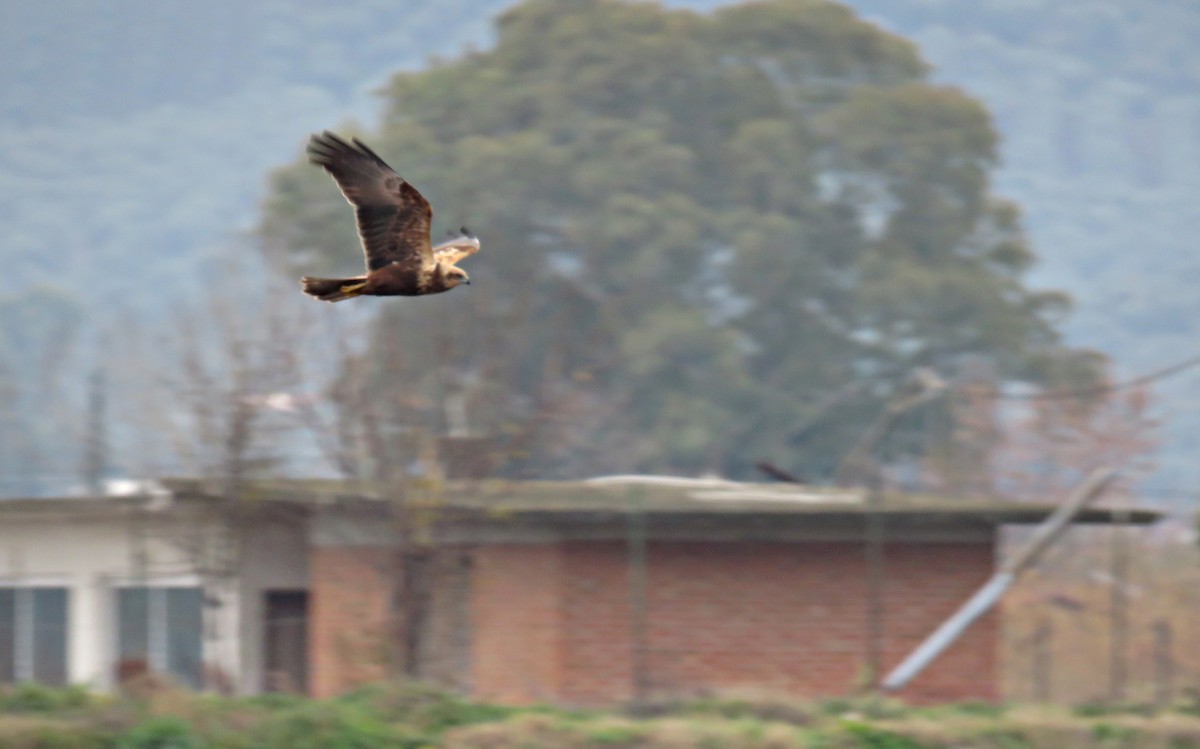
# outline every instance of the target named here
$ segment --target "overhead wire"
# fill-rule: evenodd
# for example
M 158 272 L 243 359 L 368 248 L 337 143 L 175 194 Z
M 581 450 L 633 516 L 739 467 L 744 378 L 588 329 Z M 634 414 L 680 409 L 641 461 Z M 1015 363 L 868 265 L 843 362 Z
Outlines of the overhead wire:
M 1200 353 L 1166 367 L 1120 382 L 1082 388 L 1023 393 L 1007 391 L 983 389 L 968 385 L 957 385 L 953 389 L 979 397 L 997 400 L 1015 400 L 1028 401 L 1066 399 L 1078 399 L 1136 388 L 1169 377 L 1200 365 Z
M 1170 377 L 1200 365 L 1200 353 L 1167 366 L 1124 381 L 1082 388 L 1023 393 L 1008 392 L 994 389 L 989 390 L 966 384 L 949 385 L 935 376 L 932 382 L 918 379 L 919 392 L 907 395 L 909 399 L 915 398 L 918 402 L 927 400 L 939 391 L 960 392 L 994 400 L 1031 401 L 1063 399 L 1078 399 L 1127 390 Z M 800 479 L 793 474 L 766 461 L 760 461 L 755 465 L 759 471 L 776 480 L 799 483 Z M 871 444 L 882 435 L 873 434 L 881 429 L 886 430 L 886 424 L 873 423 L 871 429 L 839 463 L 839 472 L 850 457 L 861 449 L 863 440 Z M 899 413 L 892 413 L 894 404 L 890 404 L 885 413 L 895 417 Z

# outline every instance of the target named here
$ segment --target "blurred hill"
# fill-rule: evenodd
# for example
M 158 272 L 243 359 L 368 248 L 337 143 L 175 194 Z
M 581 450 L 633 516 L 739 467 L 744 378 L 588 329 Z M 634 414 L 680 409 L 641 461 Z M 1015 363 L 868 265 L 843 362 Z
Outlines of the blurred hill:
M 89 313 L 112 304 L 158 315 L 171 298 L 192 291 L 194 275 L 256 222 L 268 168 L 292 159 L 306 133 L 353 118 L 371 120 L 378 107 L 370 93 L 397 69 L 418 67 L 431 55 L 455 56 L 465 45 L 487 45 L 492 15 L 512 3 L 502 0 L 369 0 L 336 7 L 310 0 L 247 3 L 219 0 L 192 6 L 133 0 L 102 4 L 62 1 L 0 4 L 0 220 L 8 302 L 28 287 L 52 285 Z M 958 84 L 989 105 L 1004 139 L 996 189 L 1021 204 L 1039 259 L 1034 282 L 1070 291 L 1079 305 L 1065 326 L 1071 343 L 1102 349 L 1129 375 L 1193 354 L 1197 297 L 1190 285 L 1200 273 L 1189 230 L 1200 220 L 1194 197 L 1200 184 L 1200 7 L 1185 0 L 1147 4 L 1124 0 L 1079 3 L 923 0 L 856 0 L 849 4 L 872 20 L 917 41 L 939 80 Z M 1162 493 L 1182 493 L 1200 474 L 1189 458 L 1200 436 L 1200 377 L 1183 376 L 1157 389 L 1170 426 L 1156 485 Z
M 995 175 L 996 190 L 1020 204 L 1039 259 L 1030 280 L 1070 292 L 1077 302 L 1076 312 L 1063 325 L 1069 341 L 1106 351 L 1124 376 L 1152 370 L 1198 352 L 1200 301 L 1193 284 L 1200 278 L 1200 258 L 1194 238 L 1200 216 L 1200 52 L 1200 6 L 1186 0 L 1145 3 L 1120 0 L 1062 3 L 1048 1 L 955 3 L 941 0 L 856 0 L 850 4 L 867 17 L 916 41 L 936 70 L 933 78 L 959 85 L 988 104 L 1002 135 L 1002 165 Z M 1155 386 L 1159 415 L 1167 421 L 1152 491 L 1168 497 L 1193 496 L 1199 475 L 1192 457 L 1200 446 L 1200 376 L 1190 372 Z
M 52 279 L 90 306 L 114 303 L 148 313 L 188 290 L 198 263 L 255 223 L 265 174 L 273 166 L 292 157 L 308 132 L 373 112 L 371 90 L 395 70 L 418 66 L 434 52 L 457 53 L 467 41 L 483 39 L 499 0 L 451 0 L 447 2 L 361 2 L 345 7 L 309 1 L 273 0 L 250 4 L 226 0 L 190 5 L 133 0 L 104 4 L 65 0 L 60 2 L 0 5 L 0 91 L 0 221 L 6 228 L 0 244 L 10 290 Z

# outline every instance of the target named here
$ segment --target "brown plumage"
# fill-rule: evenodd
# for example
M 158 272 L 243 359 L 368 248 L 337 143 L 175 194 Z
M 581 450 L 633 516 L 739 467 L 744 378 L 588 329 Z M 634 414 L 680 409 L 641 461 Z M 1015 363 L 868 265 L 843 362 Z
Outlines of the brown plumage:
M 431 247 L 430 234 L 432 210 L 425 198 L 366 145 L 356 138 L 349 143 L 329 131 L 310 137 L 307 152 L 311 163 L 321 166 L 334 178 L 346 199 L 354 206 L 358 231 L 366 259 L 367 274 L 358 277 L 335 279 L 304 277 L 301 281 L 304 292 L 324 301 L 335 302 L 361 295 L 389 296 L 417 296 L 443 292 L 470 281 L 467 274 L 455 264 L 479 250 L 479 240 L 464 228 L 443 244 Z

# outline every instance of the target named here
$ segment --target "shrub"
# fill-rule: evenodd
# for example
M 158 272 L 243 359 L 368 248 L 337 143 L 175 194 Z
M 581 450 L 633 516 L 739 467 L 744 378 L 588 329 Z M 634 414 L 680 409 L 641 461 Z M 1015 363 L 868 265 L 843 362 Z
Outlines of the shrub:
M 1092 727 L 1092 736 L 1096 741 L 1106 745 L 1127 746 L 1136 733 L 1132 728 L 1101 722 Z
M 356 690 L 338 701 L 365 709 L 387 721 L 408 723 L 423 731 L 438 734 L 450 728 L 502 719 L 518 711 L 513 708 L 471 701 L 453 693 L 415 682 L 375 685 Z
M 627 746 L 635 745 L 640 740 L 644 733 L 644 729 L 634 724 L 620 722 L 602 721 L 592 725 L 587 725 L 583 730 L 583 734 L 588 744 L 606 747 Z
M 1003 704 L 979 701 L 971 701 L 954 704 L 948 707 L 947 710 L 948 714 L 968 715 L 977 717 L 998 718 L 1006 714 L 1008 707 Z
M 1153 716 L 1157 711 L 1153 705 L 1141 703 L 1131 703 L 1095 701 L 1080 704 L 1073 707 L 1071 712 L 1080 717 L 1099 717 L 1121 715 Z
M 198 749 L 204 743 L 196 733 L 190 722 L 178 716 L 167 715 L 152 717 L 136 725 L 125 734 L 118 737 L 115 743 L 115 749 Z
M 844 721 L 841 726 L 843 732 L 854 738 L 862 749 L 929 749 L 924 745 L 912 738 L 857 721 Z
M 412 749 L 425 744 L 425 737 L 416 735 L 400 726 L 394 727 L 361 705 L 337 701 L 325 702 L 312 702 L 272 713 L 254 733 L 267 746 L 282 749 Z
M 0 690 L 0 712 L 29 713 L 47 713 L 71 710 L 86 707 L 90 701 L 90 693 L 83 687 L 75 686 L 56 688 L 31 682 Z
M 714 715 L 730 719 L 744 719 L 749 718 L 771 722 L 780 722 L 798 726 L 807 726 L 813 723 L 817 716 L 810 705 L 795 699 L 766 694 L 747 694 L 734 696 L 702 699 L 683 705 L 679 712 L 687 714 L 703 714 Z

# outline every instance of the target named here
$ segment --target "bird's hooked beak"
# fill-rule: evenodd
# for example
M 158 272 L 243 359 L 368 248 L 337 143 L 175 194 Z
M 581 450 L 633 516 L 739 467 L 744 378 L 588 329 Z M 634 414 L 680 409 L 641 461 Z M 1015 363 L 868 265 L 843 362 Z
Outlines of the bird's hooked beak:
M 470 285 L 471 283 L 469 276 L 464 275 L 462 279 L 462 283 L 466 285 Z

